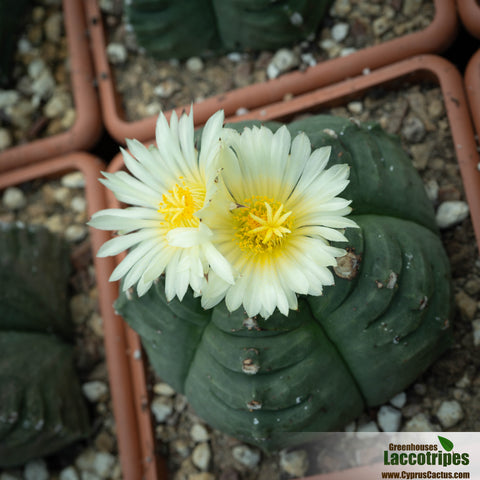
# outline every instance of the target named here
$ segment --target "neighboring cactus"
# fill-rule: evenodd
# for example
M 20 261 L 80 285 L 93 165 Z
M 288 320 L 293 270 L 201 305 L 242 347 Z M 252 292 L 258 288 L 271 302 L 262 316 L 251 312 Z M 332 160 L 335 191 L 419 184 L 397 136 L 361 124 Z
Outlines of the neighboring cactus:
M 0 457 L 0 466 L 5 467 L 21 464 L 33 458 L 51 454 L 74 441 L 85 437 L 89 431 L 87 410 L 73 364 L 73 348 L 71 344 L 73 329 L 68 316 L 67 290 L 70 267 L 68 254 L 69 250 L 65 242 L 42 227 L 0 223 L 0 352 Z
M 139 45 L 146 49 L 149 54 L 159 59 L 178 58 L 183 58 L 204 53 L 214 48 L 218 43 L 218 37 L 216 32 L 215 17 L 210 0 L 135 0 L 125 4 L 125 10 L 128 21 L 134 29 Z
M 316 30 L 332 0 L 279 0 L 274 2 L 268 0 L 132 0 L 125 3 L 126 15 L 136 34 L 138 42 L 150 54 L 160 59 L 183 58 L 194 55 L 200 55 L 210 51 L 275 49 L 303 39 Z
M 328 7 L 331 2 L 323 0 L 281 0 L 273 2 L 269 0 L 213 0 L 219 34 L 224 47 L 228 50 L 247 49 L 257 50 L 264 49 L 276 49 L 283 46 L 287 46 L 297 41 L 307 38 L 310 34 L 315 32 L 324 16 Z
M 203 310 L 200 301 L 189 292 L 180 303 L 177 298 L 167 303 L 163 277 L 141 298 L 132 292 L 122 293 L 115 306 L 128 323 L 139 333 L 151 362 L 159 375 L 179 392 L 185 393 L 196 412 L 213 426 L 243 440 L 269 450 L 300 442 L 307 437 L 301 433 L 339 429 L 368 406 L 380 405 L 405 388 L 447 348 L 451 340 L 450 320 L 452 303 L 449 264 L 437 232 L 433 211 L 420 178 L 396 138 L 386 133 L 376 124 L 357 125 L 347 120 L 328 116 L 316 116 L 288 125 L 292 137 L 302 130 L 308 135 L 314 148 L 331 145 L 330 164 L 347 163 L 351 166 L 350 183 L 341 196 L 352 200 L 353 218 L 360 228 L 346 231 L 348 255 L 339 260 L 335 287 L 325 287 L 323 296 L 300 297 L 298 311 L 291 311 L 287 317 L 277 312 L 266 320 L 260 317 L 248 318 L 240 308 L 230 314 L 223 303 L 210 310 Z M 269 127 L 276 130 L 279 124 L 272 123 Z M 244 124 L 231 127 L 241 129 Z
M 24 21 L 24 16 L 29 0 L 2 0 L 0 3 L 0 44 L 2 47 L 2 54 L 0 57 L 0 86 L 7 85 L 10 80 L 13 56 L 15 51 L 16 43 L 18 39 L 19 30 Z

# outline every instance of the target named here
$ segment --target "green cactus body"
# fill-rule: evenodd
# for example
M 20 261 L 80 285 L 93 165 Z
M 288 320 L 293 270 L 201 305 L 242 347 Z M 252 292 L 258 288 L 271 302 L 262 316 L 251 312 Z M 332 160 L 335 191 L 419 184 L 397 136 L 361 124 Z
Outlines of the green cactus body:
M 274 2 L 267 0 L 254 1 L 250 0 L 213 0 L 214 9 L 216 14 L 218 28 L 220 37 L 224 46 L 227 50 L 238 49 L 275 49 L 281 46 L 287 46 L 315 32 L 329 5 L 330 1 L 306 0 L 282 0 Z
M 125 5 L 128 22 L 133 26 L 138 42 L 148 53 L 157 58 L 163 59 L 174 58 L 184 58 L 205 53 L 218 45 L 214 14 L 210 0 L 136 0 Z
M 67 313 L 67 287 L 70 268 L 67 246 L 64 241 L 48 232 L 45 228 L 0 223 L 0 349 L 2 353 L 0 357 L 0 466 L 7 467 L 21 464 L 31 459 L 51 454 L 74 441 L 85 437 L 89 432 L 89 426 L 87 410 L 73 364 L 73 348 L 71 344 L 73 329 Z
M 122 294 L 115 307 L 141 336 L 147 352 L 157 372 L 177 390 L 186 394 L 197 413 L 212 425 L 242 440 L 270 450 L 304 441 L 308 432 L 337 430 L 368 406 L 380 405 L 405 388 L 447 348 L 451 340 L 449 325 L 452 301 L 449 264 L 438 235 L 432 208 L 419 177 L 397 139 L 373 124 L 357 125 L 347 120 L 328 116 L 316 116 L 287 125 L 293 137 L 301 130 L 307 133 L 314 148 L 332 145 L 330 164 L 347 163 L 351 165 L 351 182 L 341 196 L 352 200 L 353 218 L 361 228 L 346 230 L 348 255 L 339 261 L 335 287 L 325 287 L 323 296 L 299 298 L 299 311 L 290 311 L 288 318 L 277 312 L 268 319 L 247 318 L 242 309 L 229 313 L 223 303 L 211 310 L 203 311 L 198 300 L 189 293 L 183 301 L 165 302 L 163 278 L 140 299 L 134 293 Z M 272 123 L 268 127 L 275 129 L 280 125 Z
M 8 85 L 11 79 L 12 62 L 15 50 L 16 43 L 19 32 L 24 20 L 24 16 L 30 0 L 2 0 L 0 3 L 0 44 L 2 47 L 2 54 L 0 57 L 0 86 Z
M 194 55 L 201 55 L 210 51 L 221 52 L 234 49 L 275 49 L 305 38 L 316 30 L 331 1 L 327 0 L 304 0 L 300 1 L 284 0 L 273 2 L 269 0 L 133 0 L 125 4 L 126 15 L 135 32 L 139 44 L 150 54 L 158 59 L 185 58 Z

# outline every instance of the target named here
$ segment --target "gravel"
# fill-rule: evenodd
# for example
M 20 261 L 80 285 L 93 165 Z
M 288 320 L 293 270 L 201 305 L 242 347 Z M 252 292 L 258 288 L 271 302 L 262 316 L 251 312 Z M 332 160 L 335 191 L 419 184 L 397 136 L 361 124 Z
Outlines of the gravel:
M 45 0 L 33 0 L 24 23 L 25 27 L 18 41 L 11 84 L 0 88 L 0 151 L 39 138 L 58 134 L 71 128 L 76 120 L 69 72 L 69 57 L 60 2 Z

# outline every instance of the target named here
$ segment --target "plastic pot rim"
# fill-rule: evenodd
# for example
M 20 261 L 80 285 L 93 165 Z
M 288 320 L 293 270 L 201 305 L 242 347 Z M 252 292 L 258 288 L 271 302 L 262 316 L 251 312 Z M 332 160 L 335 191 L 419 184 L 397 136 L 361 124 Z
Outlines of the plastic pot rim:
M 477 0 L 456 0 L 457 4 L 457 8 L 459 15 L 461 21 L 470 34 L 480 39 L 480 6 Z

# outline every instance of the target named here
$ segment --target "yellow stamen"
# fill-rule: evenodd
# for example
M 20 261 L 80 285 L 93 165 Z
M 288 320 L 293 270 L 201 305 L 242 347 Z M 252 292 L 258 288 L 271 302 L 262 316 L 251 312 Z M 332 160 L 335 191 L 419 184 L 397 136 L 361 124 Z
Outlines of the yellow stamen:
M 172 189 L 162 196 L 162 200 L 159 205 L 158 211 L 163 214 L 164 220 L 162 223 L 167 225 L 171 229 L 179 227 L 198 227 L 199 223 L 199 219 L 193 214 L 203 206 L 205 195 L 205 190 L 202 186 L 188 185 L 182 180 L 181 185 L 175 184 Z
M 242 202 L 242 205 L 232 211 L 235 218 L 236 229 L 235 240 L 242 250 L 249 251 L 255 254 L 271 252 L 285 242 L 287 236 L 291 231 L 293 221 L 291 218 L 292 211 L 284 212 L 284 205 L 264 197 L 253 197 Z

